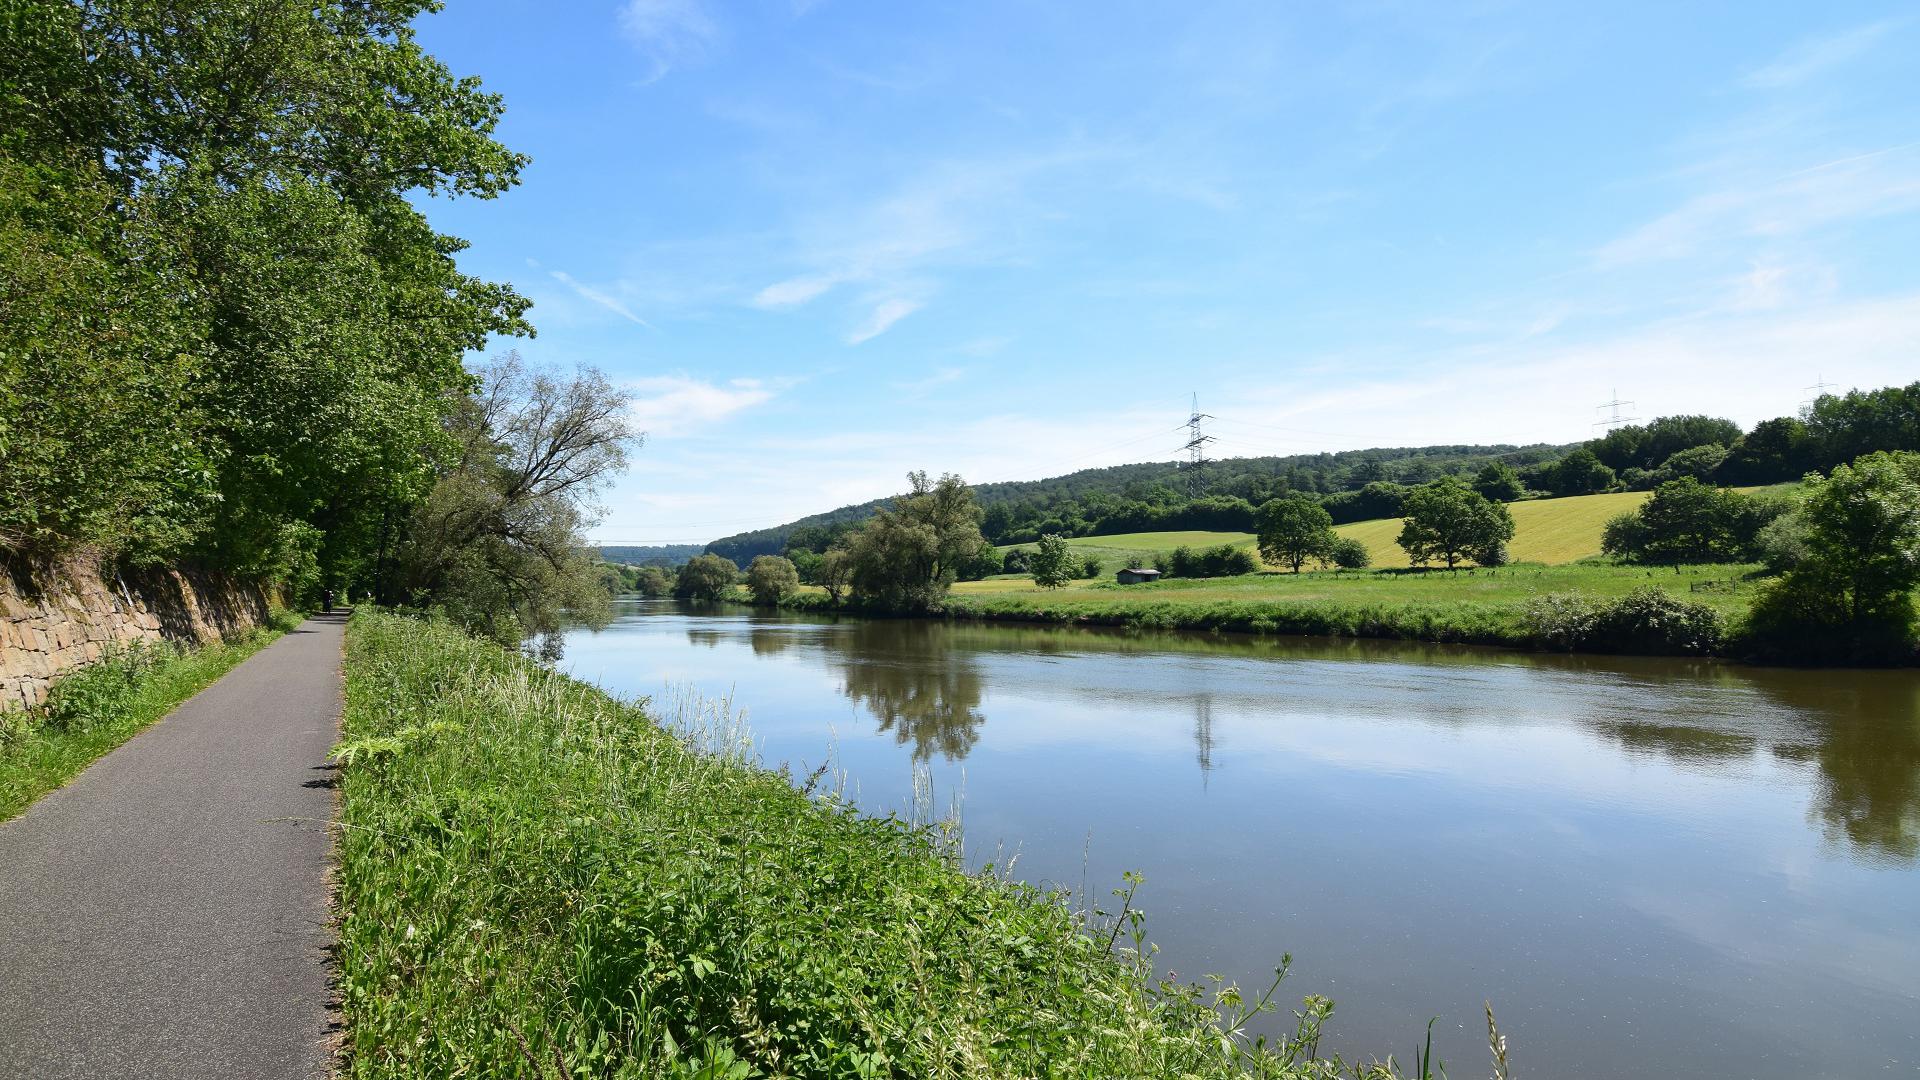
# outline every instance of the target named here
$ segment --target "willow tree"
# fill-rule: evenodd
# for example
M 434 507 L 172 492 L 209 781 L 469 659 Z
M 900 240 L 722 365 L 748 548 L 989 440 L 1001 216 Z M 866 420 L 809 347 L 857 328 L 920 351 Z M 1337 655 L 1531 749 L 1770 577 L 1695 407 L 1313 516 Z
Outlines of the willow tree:
M 470 629 L 512 645 L 540 636 L 550 644 L 568 618 L 594 622 L 604 617 L 610 597 L 600 578 L 600 554 L 586 543 L 583 530 L 597 519 L 597 497 L 625 464 L 627 452 L 640 438 L 628 421 L 628 395 L 591 368 L 566 376 L 527 367 L 511 352 L 481 370 L 478 389 L 454 403 L 446 427 L 455 450 L 443 461 L 427 494 L 410 512 L 390 569 L 383 566 L 384 598 L 435 607 Z

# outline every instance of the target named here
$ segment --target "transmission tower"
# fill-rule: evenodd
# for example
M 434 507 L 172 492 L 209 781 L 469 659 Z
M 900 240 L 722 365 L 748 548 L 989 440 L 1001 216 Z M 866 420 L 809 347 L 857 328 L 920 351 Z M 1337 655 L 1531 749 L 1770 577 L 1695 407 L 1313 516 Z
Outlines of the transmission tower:
M 1630 407 L 1635 403 L 1618 398 L 1617 388 L 1613 392 L 1613 399 L 1596 407 L 1598 409 L 1607 409 L 1611 410 L 1608 417 L 1598 422 L 1593 426 L 1602 426 L 1609 429 L 1637 421 L 1637 417 L 1626 416 L 1622 414 L 1622 407 Z
M 1812 392 L 1812 397 L 1802 402 L 1802 409 L 1810 409 L 1820 397 L 1824 396 L 1829 389 L 1835 388 L 1836 384 L 1825 383 L 1823 373 L 1816 373 L 1816 383 L 1801 389 Z
M 1190 498 L 1197 498 L 1201 492 L 1203 468 L 1210 463 L 1205 454 L 1205 448 L 1208 443 L 1215 441 L 1214 437 L 1203 432 L 1202 425 L 1206 421 L 1214 418 L 1209 415 L 1201 413 L 1197 407 L 1197 391 L 1193 396 L 1190 416 L 1186 423 L 1189 439 L 1181 449 L 1190 456 L 1183 466 L 1188 474 L 1188 492 Z

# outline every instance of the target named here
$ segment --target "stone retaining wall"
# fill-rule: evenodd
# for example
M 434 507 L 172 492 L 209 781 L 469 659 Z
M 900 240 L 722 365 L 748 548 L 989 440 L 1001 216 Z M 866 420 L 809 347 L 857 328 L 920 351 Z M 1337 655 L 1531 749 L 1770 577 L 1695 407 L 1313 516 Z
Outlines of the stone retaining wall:
M 58 563 L 0 567 L 0 709 L 30 707 L 44 702 L 51 680 L 116 648 L 142 642 L 204 643 L 245 631 L 266 621 L 269 609 L 266 591 L 221 575 L 190 569 L 119 571 L 95 558 L 79 556 Z

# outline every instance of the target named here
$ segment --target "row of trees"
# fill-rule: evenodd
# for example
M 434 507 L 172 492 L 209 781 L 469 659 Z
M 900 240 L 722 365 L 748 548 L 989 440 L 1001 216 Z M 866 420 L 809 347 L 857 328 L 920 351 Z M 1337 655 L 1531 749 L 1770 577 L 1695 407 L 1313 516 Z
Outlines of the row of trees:
M 283 584 L 310 597 L 324 588 L 438 605 L 504 641 L 554 628 L 560 609 L 591 605 L 598 568 L 579 543 L 595 489 L 632 444 L 621 396 L 591 371 L 568 379 L 527 372 L 510 358 L 476 374 L 461 362 L 493 336 L 529 333 L 523 296 L 457 269 L 462 240 L 436 232 L 416 206 L 416 194 L 493 198 L 514 185 L 526 160 L 492 138 L 503 104 L 472 79 L 457 78 L 417 44 L 411 22 L 431 6 L 412 0 L 233 5 L 206 0 L 123 0 L 110 4 L 15 0 L 0 32 L 0 457 L 0 558 L 38 563 L 81 549 L 129 564 L 189 562 Z
M 1765 419 L 1744 433 L 1730 420 L 1700 415 L 1665 416 L 1645 425 L 1623 425 L 1559 458 L 1521 471 L 1522 478 L 1539 489 L 1560 495 L 1586 494 L 1610 490 L 1652 490 L 1672 480 L 1691 479 L 1725 486 L 1755 486 L 1794 481 L 1809 472 L 1823 472 L 1874 451 L 1920 451 L 1920 381 L 1908 385 L 1820 396 L 1798 416 Z

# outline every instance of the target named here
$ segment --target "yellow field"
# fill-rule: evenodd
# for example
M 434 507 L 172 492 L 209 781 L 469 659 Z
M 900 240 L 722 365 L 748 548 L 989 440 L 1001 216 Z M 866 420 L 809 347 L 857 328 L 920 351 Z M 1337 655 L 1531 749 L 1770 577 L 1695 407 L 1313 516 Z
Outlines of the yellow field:
M 1610 518 L 1637 509 L 1649 496 L 1649 492 L 1622 492 L 1526 501 L 1507 504 L 1515 523 L 1515 535 L 1509 549 L 1514 562 L 1561 565 L 1600 555 L 1603 529 Z M 1252 549 L 1256 543 L 1252 534 L 1241 532 L 1178 531 L 1174 532 L 1147 532 L 1071 538 L 1066 542 L 1076 551 L 1102 558 L 1104 579 L 1125 565 L 1151 565 L 1153 556 L 1183 545 L 1197 549 L 1227 544 Z M 1376 568 L 1394 568 L 1408 566 L 1407 555 L 1395 542 L 1401 528 L 1401 518 L 1371 520 L 1336 526 L 1336 532 L 1365 544 Z M 992 581 L 976 583 L 970 591 L 990 592 L 1011 590 L 1012 583 L 999 586 Z M 1001 546 L 1002 553 L 1012 547 L 1033 548 L 1033 544 Z M 1765 488 L 1737 488 L 1748 494 Z
M 1511 503 L 1508 507 L 1515 522 L 1515 536 L 1509 547 L 1514 562 L 1564 564 L 1600 554 L 1601 535 L 1607 521 L 1616 515 L 1631 512 L 1649 497 L 1649 492 L 1623 492 Z M 1366 544 L 1375 566 L 1392 567 L 1407 565 L 1407 554 L 1394 542 L 1402 526 L 1399 518 L 1360 522 L 1335 527 L 1338 533 Z

